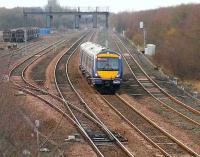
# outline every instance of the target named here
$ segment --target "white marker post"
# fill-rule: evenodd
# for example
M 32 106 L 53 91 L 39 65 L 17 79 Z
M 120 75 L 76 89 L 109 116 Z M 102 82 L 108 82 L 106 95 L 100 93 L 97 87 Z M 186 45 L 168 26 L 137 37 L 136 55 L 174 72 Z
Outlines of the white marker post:
M 40 145 L 39 140 L 39 131 L 40 121 L 39 120 L 35 120 L 36 133 L 37 139 L 37 150 L 38 154 L 37 152 L 37 157 L 40 157 L 40 147 L 39 143 Z

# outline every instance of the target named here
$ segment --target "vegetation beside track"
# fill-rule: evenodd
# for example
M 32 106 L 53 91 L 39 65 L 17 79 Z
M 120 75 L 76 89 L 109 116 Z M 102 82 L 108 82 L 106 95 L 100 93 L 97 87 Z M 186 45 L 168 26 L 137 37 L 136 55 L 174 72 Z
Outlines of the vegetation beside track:
M 163 67 L 168 73 L 179 77 L 182 79 L 200 79 L 200 62 L 198 61 L 200 57 L 199 48 L 200 42 L 199 38 L 200 26 L 200 4 L 192 4 L 188 5 L 182 5 L 175 7 L 161 8 L 153 10 L 136 12 L 125 12 L 114 14 L 111 18 L 111 23 L 113 27 L 115 27 L 118 32 L 126 31 L 126 36 L 131 40 L 137 45 L 143 46 L 143 33 L 139 26 L 139 21 L 144 21 L 145 28 L 147 32 L 147 43 L 151 43 L 157 46 L 156 50 L 156 54 L 154 58 L 155 62 Z

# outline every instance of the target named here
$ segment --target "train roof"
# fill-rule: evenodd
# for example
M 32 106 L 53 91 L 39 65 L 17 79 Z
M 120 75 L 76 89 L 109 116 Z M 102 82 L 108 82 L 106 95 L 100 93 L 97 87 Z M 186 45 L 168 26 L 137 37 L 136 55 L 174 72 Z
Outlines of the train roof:
M 96 55 L 100 53 L 105 53 L 108 52 L 115 53 L 119 54 L 117 52 L 107 49 L 107 48 L 95 43 L 90 42 L 86 42 L 82 44 L 81 45 L 81 49 L 82 49 L 90 55 L 92 55 L 90 56 Z
M 26 27 L 28 28 L 22 27 L 18 27 L 20 28 L 15 28 L 11 29 L 7 28 L 2 31 L 10 31 L 23 30 L 27 29 L 27 30 L 40 29 L 37 27 Z

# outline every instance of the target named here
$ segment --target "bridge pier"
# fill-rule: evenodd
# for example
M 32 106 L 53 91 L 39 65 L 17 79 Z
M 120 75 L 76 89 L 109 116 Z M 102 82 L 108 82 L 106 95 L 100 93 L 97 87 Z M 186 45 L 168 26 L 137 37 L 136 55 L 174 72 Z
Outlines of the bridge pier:
M 49 27 L 50 29 L 52 26 L 53 16 L 51 14 L 49 17 L 50 21 L 49 24 L 50 22 Z
M 110 15 L 106 14 L 106 28 L 108 28 L 109 27 L 108 22 L 108 16 Z
M 80 22 L 80 18 L 79 15 L 75 15 L 75 29 L 79 29 L 80 25 L 79 27 L 80 23 L 79 25 Z
M 52 26 L 53 16 L 51 15 L 46 15 L 46 28 L 51 28 Z
M 52 7 L 49 7 L 49 14 L 46 14 L 46 26 L 47 28 L 51 28 L 52 27 L 53 15 L 51 14 L 52 10 Z
M 97 14 L 95 12 L 93 15 L 93 28 L 97 28 Z

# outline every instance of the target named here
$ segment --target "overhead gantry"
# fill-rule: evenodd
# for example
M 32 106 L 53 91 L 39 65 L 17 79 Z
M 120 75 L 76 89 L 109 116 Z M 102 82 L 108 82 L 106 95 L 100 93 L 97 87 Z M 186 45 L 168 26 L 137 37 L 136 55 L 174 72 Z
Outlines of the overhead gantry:
M 25 21 L 25 24 L 27 24 L 27 16 L 30 15 L 43 15 L 47 17 L 48 20 L 49 18 L 49 23 L 47 19 L 46 23 L 46 27 L 49 27 L 49 29 L 52 25 L 53 16 L 56 15 L 73 15 L 74 17 L 74 25 L 76 29 L 79 29 L 80 25 L 80 17 L 84 15 L 92 15 L 93 23 L 93 28 L 97 28 L 98 19 L 98 15 L 102 15 L 105 16 L 105 22 L 106 28 L 108 28 L 108 24 L 109 8 L 107 7 L 100 7 L 92 8 L 90 7 L 86 8 L 82 8 L 78 7 L 78 8 L 69 9 L 69 11 L 52 11 L 51 7 L 50 9 L 49 7 L 49 11 L 27 11 L 24 9 L 23 8 L 23 13 Z

